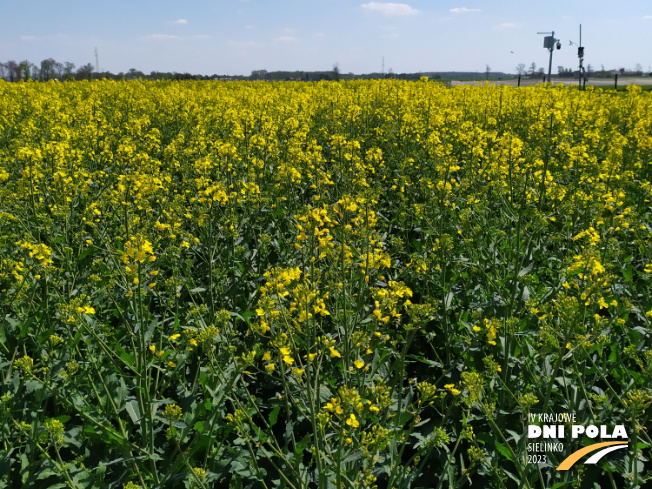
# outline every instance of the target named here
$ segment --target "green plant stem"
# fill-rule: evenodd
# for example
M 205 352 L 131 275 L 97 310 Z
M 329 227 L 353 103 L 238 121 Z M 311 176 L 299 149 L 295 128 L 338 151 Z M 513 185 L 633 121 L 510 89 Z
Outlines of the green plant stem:
M 186 467 L 191 478 L 195 480 L 199 484 L 202 489 L 207 489 L 203 482 L 203 480 L 195 475 L 193 468 L 190 464 L 184 452 L 182 451 L 176 438 L 176 436 L 172 436 L 173 441 L 174 439 L 175 446 L 181 457 Z
M 62 459 L 58 448 L 55 444 L 54 447 L 58 462 L 58 469 L 64 476 L 67 481 L 68 486 L 76 488 L 79 487 L 71 478 L 65 464 Z M 36 444 L 44 455 L 51 461 L 56 464 L 46 451 L 42 449 L 38 443 Z
M 458 436 L 457 440 L 451 452 L 449 452 L 446 462 L 444 466 L 441 471 L 442 475 L 447 473 L 449 465 L 450 465 L 451 461 L 455 455 L 463 438 Z M 439 478 L 439 481 L 435 489 L 441 489 L 444 480 L 443 476 Z M 449 480 L 449 485 L 453 482 Z
M 487 416 L 487 420 L 489 423 L 493 431 L 499 435 L 503 443 L 510 452 L 511 457 L 515 461 L 514 464 L 517 470 L 522 481 L 526 480 L 521 468 L 520 465 L 516 462 L 517 458 L 511 447 L 509 443 L 505 437 L 502 432 L 496 424 L 492 417 Z

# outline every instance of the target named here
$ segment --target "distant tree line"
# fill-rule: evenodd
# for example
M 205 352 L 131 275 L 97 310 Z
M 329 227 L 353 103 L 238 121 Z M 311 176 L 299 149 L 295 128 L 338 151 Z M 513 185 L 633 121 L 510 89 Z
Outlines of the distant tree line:
M 344 74 L 340 72 L 339 65 L 335 64 L 332 70 L 320 71 L 279 71 L 253 70 L 249 76 L 243 75 L 201 75 L 186 73 L 153 71 L 148 74 L 134 68 L 117 74 L 107 71 L 96 71 L 91 62 L 77 68 L 74 63 L 68 62 L 61 63 L 49 57 L 38 65 L 26 60 L 19 62 L 12 60 L 0 64 L 0 77 L 6 81 L 13 82 L 30 80 L 46 82 L 50 80 L 57 80 L 61 81 L 103 79 L 124 80 L 136 79 L 153 80 L 224 80 L 281 81 L 285 80 L 312 81 L 349 79 L 358 78 L 411 78 L 418 79 L 422 74 L 401 74 L 403 75 L 373 73 L 365 75 Z
M 127 79 L 139 79 L 160 80 L 164 79 L 177 80 L 211 80 L 228 78 L 233 79 L 247 79 L 247 77 L 238 76 L 234 77 L 227 77 L 216 75 L 209 76 L 186 73 L 152 71 L 149 75 L 139 70 L 132 68 L 126 72 L 114 73 L 107 71 L 96 71 L 91 62 L 77 68 L 73 62 L 59 62 L 51 58 L 43 60 L 39 65 L 26 60 L 19 62 L 12 60 L 0 63 L 0 77 L 6 81 L 13 82 L 30 80 L 46 82 L 50 80 L 68 81 L 75 80 L 110 79 L 118 80 Z
M 53 79 L 62 80 L 75 80 L 90 79 L 93 71 L 93 66 L 89 63 L 78 68 L 72 62 L 58 62 L 52 58 L 41 61 L 40 65 L 32 63 L 28 60 L 24 60 L 18 63 L 14 60 L 10 60 L 0 64 L 0 77 L 7 81 L 13 82 L 30 79 L 42 81 L 48 81 Z
M 317 71 L 281 71 L 253 70 L 250 75 L 202 75 L 186 73 L 153 71 L 148 74 L 134 68 L 116 74 L 108 71 L 97 71 L 91 62 L 78 67 L 72 62 L 59 62 L 52 58 L 48 58 L 37 64 L 24 60 L 19 62 L 12 60 L 0 63 L 0 78 L 12 83 L 24 80 L 44 81 L 55 80 L 64 81 L 101 79 L 124 80 L 138 79 L 151 80 L 240 80 L 263 81 L 287 81 L 292 80 L 305 81 L 368 79 L 390 78 L 408 80 L 418 80 L 424 75 L 433 80 L 444 79 L 478 79 L 483 76 L 478 72 L 438 72 L 394 73 L 391 69 L 386 73 L 377 72 L 364 74 L 342 73 L 337 62 L 331 70 Z M 586 68 L 588 77 L 609 77 L 616 73 L 631 76 L 646 76 L 640 64 L 632 71 L 622 68 L 615 70 L 594 70 L 590 64 Z M 528 70 L 523 62 L 516 66 L 516 74 L 535 78 L 543 75 L 544 69 L 538 67 L 533 61 Z M 488 64 L 483 75 L 486 80 L 509 78 L 511 74 L 500 72 L 492 72 Z M 562 78 L 570 78 L 577 77 L 577 69 L 558 66 L 558 75 Z
M 62 81 L 99 79 L 122 80 L 142 79 L 147 80 L 239 80 L 262 81 L 311 81 L 334 80 L 369 79 L 388 79 L 418 80 L 424 75 L 433 80 L 444 79 L 473 79 L 478 76 L 478 72 L 436 72 L 396 73 L 390 68 L 387 73 L 376 72 L 364 74 L 342 73 L 338 63 L 334 64 L 331 70 L 315 71 L 268 71 L 264 69 L 253 70 L 250 75 L 201 75 L 186 73 L 153 71 L 148 74 L 134 68 L 116 74 L 108 71 L 97 71 L 91 62 L 79 67 L 70 62 L 59 62 L 52 58 L 47 58 L 37 65 L 27 60 L 19 62 L 12 60 L 0 63 L 0 78 L 10 82 L 17 82 L 23 80 L 43 81 L 56 80 Z M 500 72 L 487 72 L 487 78 L 500 79 L 510 75 Z

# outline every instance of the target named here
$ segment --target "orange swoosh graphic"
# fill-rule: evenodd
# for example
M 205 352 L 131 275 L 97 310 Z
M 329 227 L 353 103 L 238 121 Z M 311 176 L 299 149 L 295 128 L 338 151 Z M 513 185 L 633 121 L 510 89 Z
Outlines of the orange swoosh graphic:
M 574 452 L 569 456 L 558 466 L 556 470 L 567 470 L 571 468 L 580 458 L 589 453 L 604 447 L 615 445 L 625 445 L 629 442 L 620 442 L 616 441 L 614 442 L 605 442 L 593 444 L 583 448 Z

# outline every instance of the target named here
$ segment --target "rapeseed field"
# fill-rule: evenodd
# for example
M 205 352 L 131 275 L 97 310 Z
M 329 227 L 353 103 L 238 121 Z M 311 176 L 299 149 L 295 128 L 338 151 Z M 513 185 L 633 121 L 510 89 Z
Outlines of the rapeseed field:
M 447 88 L 424 78 L 420 81 L 283 82 L 152 82 L 0 83 L 0 487 L 59 488 L 459 488 L 466 487 L 527 488 L 644 487 L 652 481 L 649 432 L 652 395 L 652 183 L 652 96 L 633 86 L 626 93 L 545 85 L 527 88 L 496 86 Z M 609 438 L 622 425 L 628 445 L 593 464 L 579 462 L 568 470 L 555 470 L 574 451 Z M 528 437 L 542 417 L 568 413 L 565 438 Z M 588 428 L 572 438 L 570 423 Z M 603 428 L 593 437 L 590 425 Z

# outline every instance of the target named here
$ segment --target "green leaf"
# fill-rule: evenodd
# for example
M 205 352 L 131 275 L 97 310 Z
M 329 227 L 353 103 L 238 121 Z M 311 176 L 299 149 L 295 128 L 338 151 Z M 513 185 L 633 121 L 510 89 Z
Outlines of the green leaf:
M 614 363 L 617 361 L 619 346 L 615 345 L 617 344 L 612 344 L 610 348 L 610 354 L 608 358 L 609 363 Z
M 75 259 L 77 263 L 81 263 L 87 256 L 95 254 L 96 250 L 98 249 L 94 246 L 90 246 L 83 252 L 79 255 Z
M 244 476 L 242 477 L 247 477 L 251 476 L 252 473 L 250 468 L 242 462 L 238 460 L 236 460 L 232 462 L 231 466 L 234 471 L 239 475 Z
M 530 264 L 519 271 L 518 276 L 519 277 L 521 277 L 528 274 L 532 269 L 533 267 L 533 263 L 530 263 Z
M 276 406 L 269 415 L 269 419 L 270 427 L 272 427 L 276 424 L 278 415 L 280 411 L 280 406 Z
M 37 477 L 35 478 L 38 480 L 45 479 L 49 477 L 57 474 L 55 471 L 49 468 L 45 468 L 40 471 L 39 472 Z
M 447 476 L 448 476 L 449 485 L 451 488 L 454 484 L 456 471 L 457 466 L 455 464 L 455 460 L 453 456 L 449 456 L 448 472 Z
M 126 404 L 126 410 L 134 424 L 138 424 L 139 421 L 141 416 L 140 415 L 139 408 L 137 402 L 134 400 L 130 401 Z
M 633 278 L 633 268 L 631 264 L 628 264 L 626 268 L 623 269 L 623 275 L 625 279 L 626 282 L 631 283 Z
M 564 486 L 569 484 L 573 482 L 574 481 L 567 481 L 563 482 L 559 482 L 555 484 L 550 488 L 552 489 L 557 489 Z
M 235 317 L 247 324 L 249 324 L 248 318 L 258 315 L 254 312 L 248 311 L 246 313 L 245 311 L 242 315 L 235 312 L 231 312 L 231 317 Z
M 407 412 L 402 412 L 397 422 L 397 426 L 400 427 L 404 426 L 407 423 L 413 419 L 413 415 L 411 413 Z
M 206 289 L 202 287 L 197 287 L 190 290 L 190 293 L 200 293 L 205 291 Z
M 502 472 L 517 483 L 521 483 L 520 479 L 515 475 L 507 470 L 503 469 L 502 468 Z
M 362 452 L 359 450 L 357 450 L 352 453 L 344 458 L 341 462 L 343 464 L 355 461 L 362 457 Z
M 450 309 L 451 304 L 454 296 L 452 291 L 451 291 L 446 295 L 445 300 L 445 308 L 446 310 Z
M 31 393 L 40 392 L 44 390 L 45 389 L 43 385 L 39 382 L 34 380 L 27 380 L 25 383 L 25 388 L 27 393 Z
M 252 427 L 255 434 L 254 440 L 258 443 L 264 444 L 267 440 L 267 436 L 259 426 L 253 425 Z
M 319 394 L 320 402 L 327 402 L 332 397 L 332 393 L 330 389 L 326 386 L 325 385 L 321 385 L 319 389 Z
M 408 355 L 408 358 L 423 363 L 432 367 L 436 367 L 440 368 L 444 365 L 440 362 L 426 358 L 422 356 L 414 355 Z
M 513 462 L 514 462 L 513 454 L 512 453 L 509 449 L 499 442 L 495 440 L 495 445 L 497 449 L 504 457 Z
M 193 427 L 195 431 L 196 431 L 201 434 L 202 433 L 203 433 L 205 429 L 204 427 L 204 423 L 201 421 L 199 421 L 195 423 Z
M 114 347 L 114 348 L 120 359 L 122 360 L 129 365 L 133 367 L 134 367 L 134 356 L 131 354 L 127 352 L 118 344 L 117 343 Z
M 310 433 L 307 433 L 299 442 L 296 447 L 294 452 L 296 457 L 299 459 L 302 457 L 303 452 L 309 444 L 311 442 L 311 438 Z M 362 452 L 358 452 L 356 453 L 360 453 Z
M 111 461 L 110 462 L 102 463 L 101 466 L 106 467 L 115 464 L 122 464 L 122 463 L 134 460 L 142 460 L 148 458 L 146 455 L 141 455 L 139 456 L 118 458 Z M 99 470 L 100 466 L 98 466 Z

